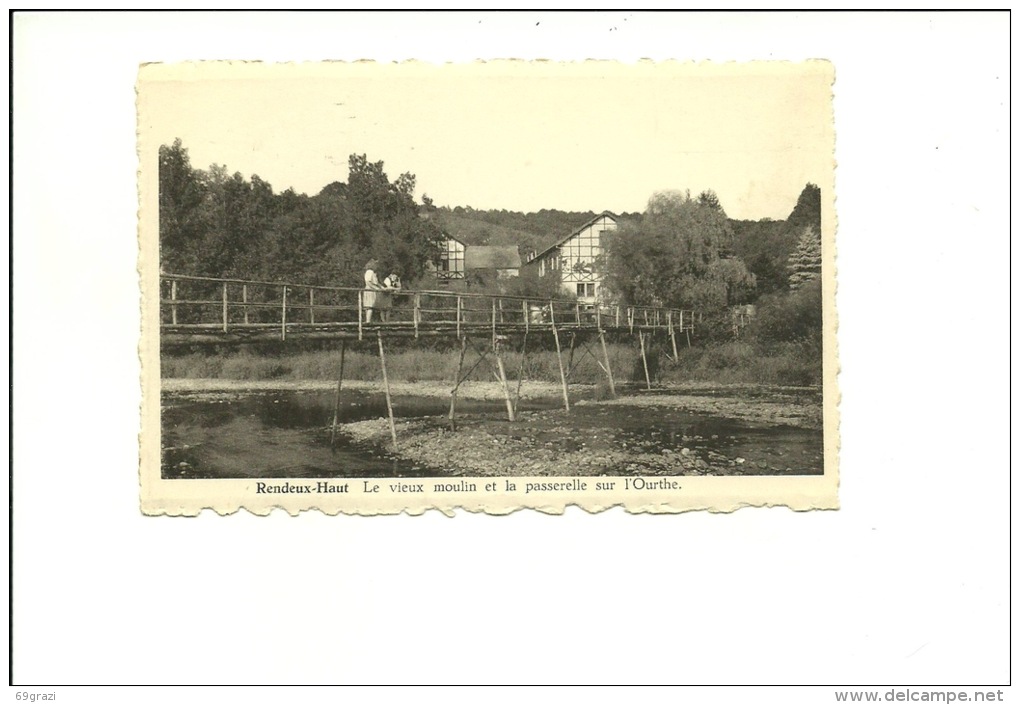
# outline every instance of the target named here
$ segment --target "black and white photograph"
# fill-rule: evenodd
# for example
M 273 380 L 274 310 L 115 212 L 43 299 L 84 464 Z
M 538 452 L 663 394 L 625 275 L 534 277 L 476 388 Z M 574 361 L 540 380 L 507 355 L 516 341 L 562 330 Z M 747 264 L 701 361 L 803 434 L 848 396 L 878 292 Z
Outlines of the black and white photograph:
M 569 487 L 542 478 L 588 478 L 600 488 L 676 489 L 661 478 L 819 476 L 826 472 L 825 443 L 835 444 L 835 417 L 824 420 L 826 354 L 834 365 L 832 66 L 822 61 L 731 64 L 555 64 L 506 61 L 457 66 L 352 64 L 272 65 L 220 62 L 143 67 L 139 85 L 143 157 L 158 160 L 160 479 L 252 479 L 258 493 L 351 492 L 349 483 L 277 483 L 286 479 L 428 478 L 436 490 L 474 493 L 488 477 L 529 478 L 521 488 Z

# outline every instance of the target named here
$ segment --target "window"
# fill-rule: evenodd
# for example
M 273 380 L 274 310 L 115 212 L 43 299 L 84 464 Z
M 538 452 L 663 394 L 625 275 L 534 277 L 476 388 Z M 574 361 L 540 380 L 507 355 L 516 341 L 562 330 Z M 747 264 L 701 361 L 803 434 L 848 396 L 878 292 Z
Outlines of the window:
M 576 283 L 576 295 L 580 298 L 584 297 L 587 298 L 593 298 L 595 295 L 595 283 Z
M 438 267 L 437 276 L 440 280 L 453 279 L 462 279 L 464 276 L 464 250 L 463 245 L 452 239 L 447 239 L 446 243 L 441 246 L 440 259 Z

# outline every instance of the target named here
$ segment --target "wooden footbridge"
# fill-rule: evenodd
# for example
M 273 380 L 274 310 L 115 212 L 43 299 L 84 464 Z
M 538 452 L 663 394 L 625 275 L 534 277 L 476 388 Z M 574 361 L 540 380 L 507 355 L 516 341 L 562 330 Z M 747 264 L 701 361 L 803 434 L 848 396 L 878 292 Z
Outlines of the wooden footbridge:
M 337 412 L 343 380 L 344 357 L 348 341 L 377 340 L 393 442 L 397 445 L 386 369 L 384 338 L 450 337 L 461 342 L 457 378 L 451 393 L 450 422 L 453 427 L 458 387 L 483 360 L 488 362 L 505 395 L 509 420 L 515 420 L 529 336 L 551 336 L 555 341 L 565 408 L 569 411 L 568 381 L 577 364 L 589 353 L 606 375 L 611 394 L 616 395 L 605 335 L 638 337 L 647 385 L 651 388 L 646 349 L 653 335 L 665 336 L 676 359 L 678 334 L 685 337 L 688 345 L 695 321 L 694 311 L 669 308 L 624 306 L 602 303 L 588 304 L 574 300 L 532 298 L 448 291 L 401 291 L 390 294 L 390 305 L 366 306 L 371 300 L 363 289 L 164 274 L 160 275 L 160 339 L 163 349 L 185 346 L 260 343 L 275 341 L 338 340 L 341 353 L 337 395 Z M 515 391 L 511 391 L 505 370 L 504 353 L 515 348 L 519 339 L 522 356 Z M 476 351 L 479 359 L 465 372 L 465 359 L 468 346 Z M 601 358 L 590 347 L 597 341 L 600 345 Z M 579 346 L 584 350 L 575 363 L 575 351 Z M 335 413 L 333 429 L 335 434 L 338 419 Z

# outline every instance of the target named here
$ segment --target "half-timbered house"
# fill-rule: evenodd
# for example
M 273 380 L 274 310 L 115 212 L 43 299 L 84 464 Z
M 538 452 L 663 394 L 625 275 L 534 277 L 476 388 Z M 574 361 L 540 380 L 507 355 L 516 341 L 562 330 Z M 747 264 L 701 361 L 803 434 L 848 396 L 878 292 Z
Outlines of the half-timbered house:
M 444 239 L 440 245 L 439 262 L 435 272 L 437 278 L 441 283 L 465 279 L 465 260 L 466 246 L 464 242 L 445 233 Z
M 616 215 L 606 211 L 585 223 L 544 250 L 530 257 L 525 266 L 537 268 L 539 276 L 546 276 L 558 271 L 564 293 L 573 296 L 585 303 L 593 303 L 601 298 L 602 276 L 599 270 L 599 261 L 604 251 L 606 234 L 616 230 L 618 224 Z

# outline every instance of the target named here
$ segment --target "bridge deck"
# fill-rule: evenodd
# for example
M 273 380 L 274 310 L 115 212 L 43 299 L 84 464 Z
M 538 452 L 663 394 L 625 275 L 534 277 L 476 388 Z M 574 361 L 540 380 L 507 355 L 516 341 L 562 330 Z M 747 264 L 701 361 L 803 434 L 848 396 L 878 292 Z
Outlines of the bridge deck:
M 655 307 L 626 307 L 618 305 L 446 291 L 402 291 L 390 295 L 392 303 L 390 309 L 372 308 L 372 322 L 366 321 L 370 309 L 363 289 L 177 275 L 160 275 L 160 313 L 161 339 L 163 346 L 327 339 L 363 339 L 367 337 L 420 337 L 478 335 L 505 336 L 536 332 L 577 331 L 642 333 L 647 332 L 684 333 L 693 330 L 695 314 L 689 310 Z

